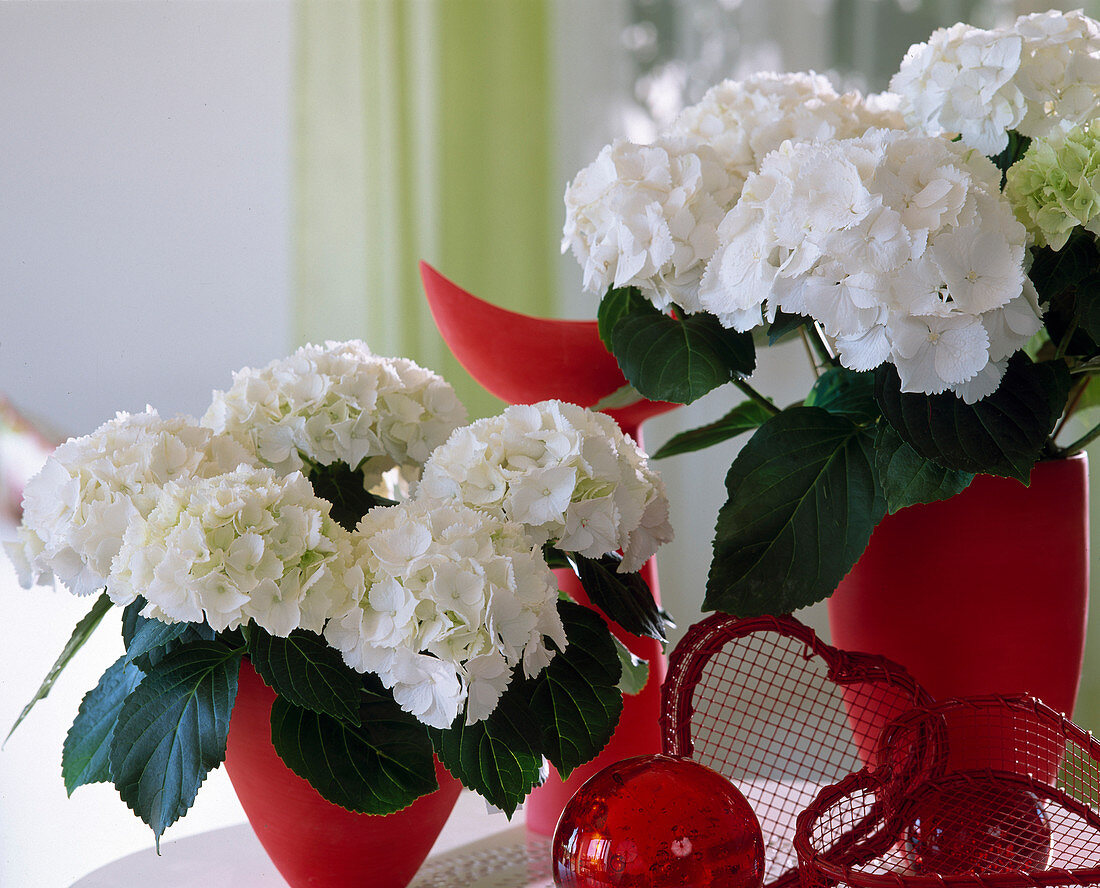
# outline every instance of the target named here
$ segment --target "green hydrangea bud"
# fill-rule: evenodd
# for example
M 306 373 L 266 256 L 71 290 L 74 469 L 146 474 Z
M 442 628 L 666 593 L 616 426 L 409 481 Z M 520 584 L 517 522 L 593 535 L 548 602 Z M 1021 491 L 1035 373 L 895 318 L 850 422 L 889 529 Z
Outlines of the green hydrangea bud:
M 1075 227 L 1082 226 L 1094 233 L 1100 232 L 1100 120 L 1095 120 L 1084 126 L 1077 126 L 1066 132 L 1057 131 L 1047 137 L 1034 140 L 1023 157 L 1008 170 L 1005 190 L 1018 218 L 1027 228 L 1038 244 L 1057 250 L 1064 246 Z

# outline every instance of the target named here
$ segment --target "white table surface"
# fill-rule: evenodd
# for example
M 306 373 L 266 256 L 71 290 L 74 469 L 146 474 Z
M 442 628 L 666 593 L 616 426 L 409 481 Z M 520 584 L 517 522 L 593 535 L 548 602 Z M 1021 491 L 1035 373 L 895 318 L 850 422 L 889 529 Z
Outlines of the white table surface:
M 163 841 L 159 858 L 152 848 L 130 854 L 100 868 L 72 884 L 70 888 L 122 888 L 126 886 L 153 885 L 159 888 L 287 888 L 287 882 L 280 876 L 247 823 L 218 829 L 172 841 Z M 527 878 L 533 869 L 526 864 L 527 835 L 521 811 L 509 822 L 502 813 L 488 813 L 483 799 L 464 790 L 413 886 L 420 884 L 428 888 L 447 883 L 445 872 L 471 860 L 492 858 L 496 872 L 491 879 L 456 882 L 453 888 L 473 888 L 474 883 L 488 888 L 550 884 L 545 880 Z M 549 841 L 532 836 L 532 852 L 537 858 L 544 849 L 546 867 L 549 863 Z

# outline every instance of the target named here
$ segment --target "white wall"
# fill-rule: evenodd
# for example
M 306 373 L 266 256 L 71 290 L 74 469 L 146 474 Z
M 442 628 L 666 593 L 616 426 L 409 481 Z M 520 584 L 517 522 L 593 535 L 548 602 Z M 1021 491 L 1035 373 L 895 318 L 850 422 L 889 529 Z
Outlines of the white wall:
M 148 401 L 166 413 L 204 410 L 211 388 L 227 386 L 231 369 L 280 356 L 288 346 L 289 3 L 272 2 L 0 3 L 0 392 L 67 433 L 86 433 L 120 409 L 141 410 Z
M 247 3 L 146 2 L 0 3 L 0 393 L 68 435 L 88 432 L 120 409 L 140 410 L 148 401 L 166 414 L 204 411 L 211 388 L 228 386 L 232 369 L 282 356 L 289 348 L 289 231 L 291 15 L 287 0 Z M 106 786 L 83 787 L 67 800 L 60 776 L 60 746 L 81 698 L 121 650 L 115 615 L 0 752 L 0 887 L 59 888 L 118 856 L 151 845 L 152 835 Z M 6 561 L 0 566 L 0 737 L 8 730 L 89 602 L 48 590 L 18 591 Z M 225 776 L 217 771 L 200 793 L 197 807 L 165 836 L 169 839 L 243 819 Z

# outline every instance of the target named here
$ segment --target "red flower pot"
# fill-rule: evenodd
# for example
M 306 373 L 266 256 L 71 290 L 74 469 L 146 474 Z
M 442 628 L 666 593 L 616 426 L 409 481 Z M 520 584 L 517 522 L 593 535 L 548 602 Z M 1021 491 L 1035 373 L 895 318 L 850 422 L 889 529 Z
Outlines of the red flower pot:
M 368 884 L 374 888 L 405 888 L 428 854 L 458 798 L 462 785 L 437 763 L 435 768 L 441 789 L 419 799 L 404 810 L 385 816 L 357 814 L 324 800 L 309 783 L 288 769 L 277 755 L 270 739 L 270 712 L 275 696 L 246 659 L 241 666 L 238 692 L 230 724 L 226 766 L 231 782 L 253 829 L 270 858 L 292 888 L 340 888 Z
M 1032 694 L 1059 712 L 1072 713 L 1081 674 L 1088 604 L 1088 459 L 1082 454 L 1066 460 L 1040 462 L 1033 470 L 1030 487 L 1007 478 L 979 475 L 963 493 L 944 501 L 907 508 L 885 518 L 876 529 L 864 554 L 828 602 L 833 644 L 842 649 L 880 654 L 905 666 L 935 699 L 986 694 Z

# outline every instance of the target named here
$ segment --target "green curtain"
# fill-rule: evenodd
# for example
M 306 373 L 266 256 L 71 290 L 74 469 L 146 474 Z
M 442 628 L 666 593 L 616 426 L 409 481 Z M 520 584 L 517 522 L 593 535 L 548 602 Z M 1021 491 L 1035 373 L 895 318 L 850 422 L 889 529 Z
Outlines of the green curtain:
M 420 285 L 417 264 L 421 258 L 476 295 L 514 310 L 541 315 L 554 315 L 554 269 L 560 222 L 561 184 L 554 181 L 549 8 L 551 0 L 300 0 L 296 6 L 295 237 L 296 271 L 294 333 L 299 342 L 362 337 L 377 353 L 408 356 L 446 376 L 475 416 L 497 412 L 502 403 L 481 390 L 458 366 L 436 332 Z

